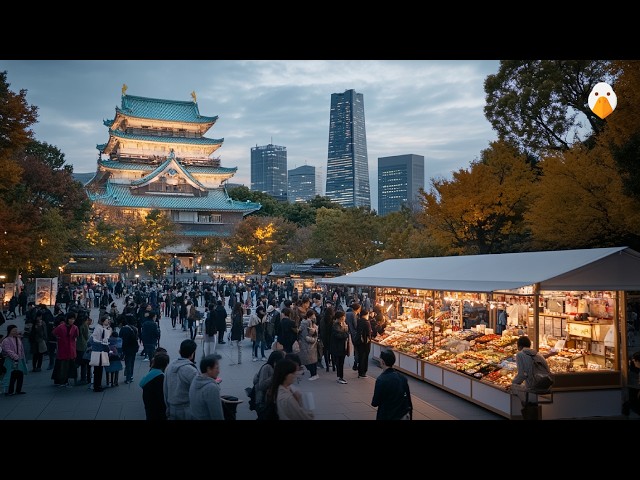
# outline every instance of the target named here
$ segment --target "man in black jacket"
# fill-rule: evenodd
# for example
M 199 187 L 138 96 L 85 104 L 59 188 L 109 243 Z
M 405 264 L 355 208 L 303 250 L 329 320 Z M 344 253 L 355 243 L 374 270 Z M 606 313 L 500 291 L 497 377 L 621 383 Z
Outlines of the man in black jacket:
M 381 366 L 384 370 L 376 380 L 371 406 L 378 408 L 376 418 L 376 420 L 410 420 L 412 416 L 412 402 L 407 378 L 393 368 L 396 358 L 393 350 L 384 350 L 380 352 Z

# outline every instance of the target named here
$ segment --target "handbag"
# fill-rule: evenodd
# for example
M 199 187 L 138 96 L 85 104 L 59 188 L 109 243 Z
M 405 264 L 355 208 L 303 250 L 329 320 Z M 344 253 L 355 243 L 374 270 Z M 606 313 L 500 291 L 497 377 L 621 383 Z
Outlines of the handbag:
M 275 351 L 276 350 L 284 350 L 284 346 L 276 339 L 272 344 L 271 348 Z
M 110 366 L 109 357 L 109 352 L 102 352 L 92 351 L 90 360 L 89 365 L 92 366 Z
M 46 353 L 48 349 L 47 346 L 47 345 L 44 339 L 40 339 L 38 343 L 38 352 L 41 353 Z
M 300 346 L 298 340 L 295 340 L 292 345 L 292 353 L 296 353 L 296 354 L 300 352 Z

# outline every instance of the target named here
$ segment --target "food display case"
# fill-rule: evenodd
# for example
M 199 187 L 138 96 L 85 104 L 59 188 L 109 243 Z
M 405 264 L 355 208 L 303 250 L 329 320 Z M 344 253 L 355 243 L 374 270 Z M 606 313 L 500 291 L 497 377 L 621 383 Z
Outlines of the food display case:
M 396 367 L 407 374 L 437 386 L 509 418 L 520 417 L 521 406 L 518 399 L 508 391 L 516 372 L 515 354 L 517 340 L 520 335 L 529 334 L 536 348 L 545 356 L 556 379 L 553 390 L 553 402 L 543 408 L 543 418 L 561 418 L 581 416 L 617 415 L 617 411 L 603 412 L 602 405 L 619 405 L 621 383 L 618 353 L 615 340 L 616 326 L 613 318 L 581 316 L 567 312 L 536 312 L 533 299 L 514 298 L 507 295 L 489 297 L 476 294 L 411 290 L 389 290 L 380 288 L 375 297 L 387 313 L 389 323 L 385 333 L 376 337 L 372 346 L 373 356 L 377 358 L 383 349 L 391 348 L 397 355 Z M 507 309 L 509 305 L 526 305 L 523 315 L 511 310 L 518 319 L 496 333 L 497 321 L 493 312 L 499 308 Z M 478 312 L 488 311 L 487 318 L 466 329 L 462 313 L 467 305 L 473 305 Z M 588 299 L 586 308 L 590 308 L 590 295 L 599 300 L 599 305 L 607 304 L 609 313 L 615 310 L 611 297 L 602 302 L 603 296 L 595 292 L 582 295 Z M 576 292 L 567 292 L 565 296 L 572 299 Z M 559 292 L 552 292 L 555 298 L 559 298 Z M 537 317 L 539 328 L 534 328 Z M 602 314 L 608 314 L 599 307 Z

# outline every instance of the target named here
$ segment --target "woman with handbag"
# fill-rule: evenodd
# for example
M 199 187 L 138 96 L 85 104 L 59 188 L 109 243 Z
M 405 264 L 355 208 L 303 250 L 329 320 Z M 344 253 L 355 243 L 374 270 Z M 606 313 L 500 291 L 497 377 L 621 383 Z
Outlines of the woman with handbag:
M 103 392 L 102 381 L 104 366 L 110 365 L 108 356 L 109 348 L 109 338 L 112 332 L 110 325 L 110 316 L 100 317 L 91 337 L 91 347 L 92 349 L 90 365 L 94 367 L 93 392 Z
M 309 309 L 300 323 L 299 337 L 298 340 L 300 347 L 299 355 L 302 363 L 310 373 L 309 381 L 314 381 L 318 379 L 317 369 L 318 353 L 316 344 L 318 340 L 318 328 L 315 322 L 316 315 L 313 309 Z
M 24 349 L 21 336 L 16 325 L 11 324 L 7 326 L 7 336 L 2 340 L 0 349 L 4 358 L 3 363 L 6 370 L 2 382 L 3 391 L 5 396 L 11 396 L 15 394 L 25 394 L 26 392 L 22 391 L 24 376 L 28 373 L 25 357 Z

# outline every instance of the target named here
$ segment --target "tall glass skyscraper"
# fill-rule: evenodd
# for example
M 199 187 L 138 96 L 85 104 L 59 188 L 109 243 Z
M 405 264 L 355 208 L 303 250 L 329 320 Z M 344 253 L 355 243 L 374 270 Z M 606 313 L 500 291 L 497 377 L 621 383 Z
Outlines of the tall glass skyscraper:
M 316 194 L 316 167 L 309 165 L 305 165 L 289 170 L 288 175 L 288 199 L 290 203 L 303 202 L 315 198 Z
M 286 147 L 269 144 L 270 145 L 251 147 L 251 190 L 258 191 L 269 194 L 277 200 L 283 202 L 287 202 L 287 188 L 288 184 L 287 171 L 287 154 Z
M 335 93 L 331 95 L 331 101 L 326 182 L 326 196 L 333 201 L 345 207 L 365 207 L 370 209 L 370 189 L 363 95 L 352 89 L 341 94 Z
M 414 209 L 418 207 L 419 195 L 419 190 L 424 187 L 424 156 L 410 154 L 378 158 L 378 215 L 382 216 L 392 212 L 399 211 L 403 205 Z

